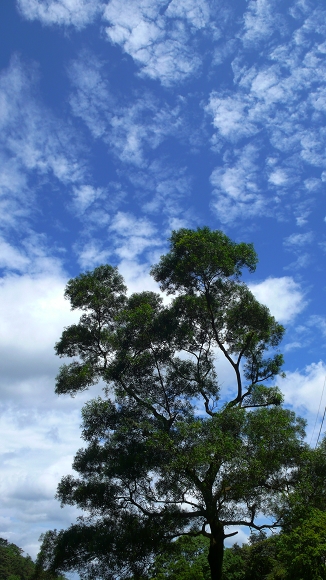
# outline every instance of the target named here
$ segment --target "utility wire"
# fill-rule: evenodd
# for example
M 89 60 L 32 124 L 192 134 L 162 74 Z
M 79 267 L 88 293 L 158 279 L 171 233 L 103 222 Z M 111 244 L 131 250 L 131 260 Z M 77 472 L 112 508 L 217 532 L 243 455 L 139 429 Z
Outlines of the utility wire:
M 314 426 L 313 431 L 311 436 L 310 445 L 310 447 L 313 439 L 313 438 L 317 422 L 320 410 L 323 397 L 326 383 L 326 375 L 325 378 L 324 382 L 321 396 L 318 410 Z
M 326 412 L 326 405 L 325 407 L 323 417 L 320 428 L 318 436 L 315 447 L 316 450 L 316 446 L 317 447 L 320 436 L 324 421 Z M 324 387 L 325 387 L 326 378 L 325 376 Z

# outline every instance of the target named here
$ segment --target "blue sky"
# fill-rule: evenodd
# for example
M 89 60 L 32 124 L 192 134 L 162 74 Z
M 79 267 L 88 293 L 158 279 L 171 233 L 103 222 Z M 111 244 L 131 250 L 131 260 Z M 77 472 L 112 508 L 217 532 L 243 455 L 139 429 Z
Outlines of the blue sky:
M 166 241 L 173 228 L 206 226 L 222 230 L 236 241 L 254 242 L 260 261 L 255 274 L 245 278 L 256 295 L 288 329 L 283 345 L 287 378 L 279 382 L 287 404 L 308 420 L 308 438 L 314 445 L 326 399 L 322 403 L 314 435 L 312 431 L 318 411 L 325 375 L 326 314 L 325 309 L 326 197 L 326 6 L 322 0 L 170 0 L 14 0 L 0 3 L 0 210 L 1 214 L 0 255 L 1 438 L 5 443 L 2 456 L 0 535 L 16 543 L 34 556 L 38 549 L 38 535 L 50 528 L 67 526 L 77 516 L 73 507 L 62 510 L 53 498 L 60 477 L 69 472 L 74 453 L 80 446 L 80 408 L 90 394 L 73 399 L 57 398 L 52 391 L 59 363 L 52 350 L 64 327 L 76 319 L 62 295 L 68 279 L 103 262 L 118 265 L 131 291 L 157 288 L 149 276 L 149 268 L 167 248 Z M 226 389 L 233 385 L 227 370 L 220 369 Z M 236 541 L 246 538 L 242 531 Z

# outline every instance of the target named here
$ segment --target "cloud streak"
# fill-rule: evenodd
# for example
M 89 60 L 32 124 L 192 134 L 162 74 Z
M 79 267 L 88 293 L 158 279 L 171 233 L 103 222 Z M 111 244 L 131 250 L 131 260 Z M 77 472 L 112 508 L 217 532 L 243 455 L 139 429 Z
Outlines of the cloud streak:
M 103 8 L 103 3 L 99 0 L 17 0 L 17 6 L 23 16 L 29 20 L 39 20 L 46 25 L 58 25 L 73 26 L 80 30 L 93 21 Z
M 83 52 L 78 59 L 71 63 L 69 70 L 69 75 L 72 85 L 72 93 L 70 99 L 73 114 L 83 120 L 94 138 L 101 138 L 109 147 L 111 152 L 115 154 L 121 161 L 142 167 L 147 163 L 146 152 L 156 150 L 161 143 L 169 136 L 178 134 L 182 128 L 182 119 L 180 102 L 171 107 L 146 90 L 140 94 L 134 93 L 132 102 L 124 95 L 114 95 L 104 70 L 104 65 L 90 53 Z
M 1 111 L 0 130 L 0 156 L 3 162 L 0 173 L 0 202 L 4 216 L 3 224 L 14 225 L 19 219 L 19 227 L 22 228 L 22 218 L 26 217 L 33 211 L 36 192 L 35 178 L 41 186 L 48 181 L 53 180 L 66 186 L 83 181 L 85 174 L 85 167 L 80 162 L 81 148 L 72 129 L 66 127 L 38 102 L 34 95 L 34 91 L 37 75 L 35 68 L 23 66 L 18 57 L 14 57 L 8 69 L 2 72 L 0 79 L 0 105 Z

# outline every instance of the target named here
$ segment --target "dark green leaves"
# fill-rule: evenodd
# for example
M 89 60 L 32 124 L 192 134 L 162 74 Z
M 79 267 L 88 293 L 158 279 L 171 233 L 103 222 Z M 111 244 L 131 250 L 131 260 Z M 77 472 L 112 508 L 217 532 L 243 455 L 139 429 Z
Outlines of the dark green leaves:
M 193 292 L 201 292 L 207 289 L 213 289 L 217 279 L 224 278 L 237 277 L 241 275 L 241 270 L 245 267 L 254 272 L 258 260 L 252 245 L 243 243 L 237 244 L 233 242 L 221 231 L 211 231 L 207 226 L 196 230 L 181 229 L 172 233 L 170 240 L 171 251 L 166 255 L 161 257 L 159 264 L 153 267 L 151 272 L 155 280 L 160 282 L 162 289 L 172 293 L 179 291 L 188 293 Z
M 72 309 L 91 310 L 97 312 L 101 312 L 104 317 L 106 313 L 109 319 L 111 318 L 113 309 L 119 310 L 123 304 L 126 290 L 123 280 L 117 269 L 109 265 L 105 265 L 97 268 L 92 272 L 81 274 L 76 278 L 69 281 L 65 291 L 65 298 L 69 299 Z
M 55 392 L 58 394 L 69 394 L 72 396 L 81 391 L 87 390 L 90 386 L 96 382 L 98 375 L 96 372 L 96 368 L 89 364 L 81 364 L 77 362 L 74 362 L 68 365 L 62 365 L 56 380 L 56 385 Z

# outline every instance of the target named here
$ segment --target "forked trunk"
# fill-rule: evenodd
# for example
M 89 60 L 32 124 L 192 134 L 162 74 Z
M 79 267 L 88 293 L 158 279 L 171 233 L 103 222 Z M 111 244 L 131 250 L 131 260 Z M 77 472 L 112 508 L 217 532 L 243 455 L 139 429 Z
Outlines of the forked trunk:
M 223 553 L 224 555 L 224 530 L 222 525 L 218 525 L 216 526 L 211 526 L 211 535 L 210 544 L 208 557 L 208 561 L 210 566 L 211 576 L 211 580 L 222 580 Z

